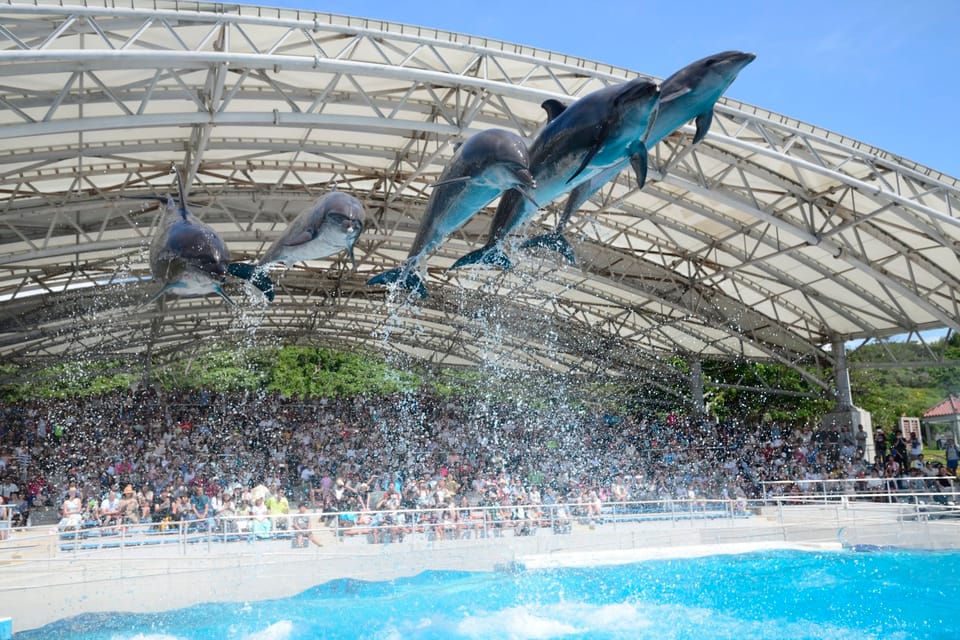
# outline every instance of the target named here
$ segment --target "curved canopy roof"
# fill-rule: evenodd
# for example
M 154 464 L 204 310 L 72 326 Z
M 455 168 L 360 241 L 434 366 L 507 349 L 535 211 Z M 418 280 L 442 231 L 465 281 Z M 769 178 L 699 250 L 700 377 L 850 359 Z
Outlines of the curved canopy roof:
M 159 0 L 127 3 L 2 4 L 0 10 L 0 351 L 3 361 L 39 365 L 62 359 L 110 359 L 142 364 L 184 357 L 222 340 L 370 348 L 455 366 L 495 361 L 512 366 L 629 376 L 662 375 L 671 357 L 772 359 L 793 366 L 831 367 L 833 344 L 938 329 L 960 330 L 960 200 L 957 180 L 865 144 L 754 106 L 722 99 L 707 139 L 693 147 L 690 124 L 651 150 L 649 183 L 640 191 L 627 171 L 592 197 L 568 228 L 579 262 L 568 266 L 555 256 L 518 254 L 514 271 L 444 270 L 457 258 L 483 243 L 493 208 L 479 213 L 431 257 L 427 300 L 389 301 L 381 288 L 364 286 L 369 276 L 400 263 L 410 247 L 432 184 L 453 154 L 455 143 L 489 127 L 507 128 L 531 139 L 546 120 L 539 104 L 548 97 L 569 101 L 638 73 L 528 47 L 417 27 L 300 11 Z M 143 304 L 153 290 L 145 250 L 158 219 L 158 210 L 127 197 L 171 193 L 173 164 L 185 166 L 192 212 L 218 230 L 236 259 L 257 257 L 301 209 L 334 186 L 362 199 L 370 218 L 357 246 L 357 272 L 340 256 L 297 266 L 281 275 L 277 300 L 267 307 L 237 284 L 240 304 L 232 309 L 214 296 Z M 554 202 L 532 226 L 550 226 L 559 212 Z M 826 377 L 813 372 L 808 378 L 827 389 Z

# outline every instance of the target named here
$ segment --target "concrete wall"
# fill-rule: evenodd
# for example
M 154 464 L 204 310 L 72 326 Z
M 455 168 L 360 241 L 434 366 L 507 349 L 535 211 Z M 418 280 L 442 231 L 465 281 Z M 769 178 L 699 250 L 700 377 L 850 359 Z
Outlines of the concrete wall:
M 338 540 L 327 532 L 323 545 L 293 550 L 288 540 L 222 542 L 70 552 L 59 551 L 59 536 L 24 536 L 0 546 L 0 617 L 12 616 L 14 632 L 35 628 L 63 618 L 94 611 L 150 612 L 185 607 L 204 602 L 257 600 L 292 596 L 318 584 L 341 578 L 376 581 L 415 575 L 427 570 L 489 571 L 505 568 L 527 556 L 603 553 L 618 550 L 647 550 L 650 558 L 677 548 L 736 544 L 745 549 L 751 544 L 808 543 L 890 544 L 946 548 L 960 547 L 960 528 L 952 521 L 905 520 L 902 505 L 863 504 L 854 509 L 849 506 L 764 508 L 748 518 L 665 520 L 597 525 L 593 528 L 577 523 L 570 534 L 555 534 L 545 528 L 530 536 L 437 541 L 418 535 L 408 536 L 402 543 L 372 544 L 359 537 Z

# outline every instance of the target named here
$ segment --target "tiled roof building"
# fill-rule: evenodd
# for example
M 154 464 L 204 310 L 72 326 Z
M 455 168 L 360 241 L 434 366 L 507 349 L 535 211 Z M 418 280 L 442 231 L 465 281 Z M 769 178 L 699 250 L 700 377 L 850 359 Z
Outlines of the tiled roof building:
M 960 443 L 960 397 L 952 395 L 923 413 L 922 420 L 924 427 L 924 432 L 927 438 L 936 434 L 945 432 L 953 437 L 956 441 Z
M 960 415 L 960 397 L 954 396 L 950 396 L 942 402 L 929 409 L 923 414 L 923 418 L 925 419 L 954 416 L 955 415 Z

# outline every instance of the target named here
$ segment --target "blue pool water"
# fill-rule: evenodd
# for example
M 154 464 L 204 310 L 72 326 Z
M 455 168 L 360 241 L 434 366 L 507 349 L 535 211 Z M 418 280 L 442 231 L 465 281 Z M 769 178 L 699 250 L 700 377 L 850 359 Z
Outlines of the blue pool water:
M 522 570 L 490 573 L 428 572 L 415 577 L 375 583 L 341 580 L 317 586 L 294 597 L 259 602 L 206 604 L 159 614 L 86 614 L 14 636 L 16 640 L 63 638 L 162 640 L 166 639 L 209 639 L 276 640 L 325 638 L 418 639 L 674 638 L 801 639 L 890 639 L 954 638 L 960 621 L 960 552 L 857 551 L 819 553 L 788 551 L 650 561 L 627 565 L 568 569 Z

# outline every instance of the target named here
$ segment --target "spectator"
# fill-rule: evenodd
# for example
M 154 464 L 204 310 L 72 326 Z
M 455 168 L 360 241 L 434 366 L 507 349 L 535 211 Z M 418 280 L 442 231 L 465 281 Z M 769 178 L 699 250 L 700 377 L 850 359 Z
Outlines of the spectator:
M 59 530 L 78 530 L 82 524 L 83 508 L 82 500 L 76 487 L 70 487 L 66 497 L 61 506 L 61 519 L 58 525 Z
M 866 452 L 867 438 L 867 434 L 862 424 L 859 424 L 855 436 L 855 445 L 858 450 L 862 452 Z
M 28 525 L 30 507 L 28 501 L 20 496 L 19 492 L 13 492 L 11 496 L 9 503 L 11 511 L 11 525 L 14 527 L 24 527 Z
M 291 518 L 291 528 L 294 533 L 294 537 L 292 541 L 292 546 L 296 548 L 307 548 L 310 542 L 320 547 L 322 545 L 317 536 L 305 503 L 300 503 L 297 508 L 297 513 Z
M 285 495 L 285 490 L 281 487 L 277 487 L 276 490 L 269 495 L 264 502 L 272 518 L 273 526 L 276 529 L 286 530 L 288 527 L 287 517 L 289 513 L 289 503 Z
M 909 460 L 911 463 L 917 459 L 922 454 L 923 446 L 922 442 L 916 432 L 912 432 L 908 444 L 908 452 Z
M 270 533 L 272 529 L 272 524 L 269 515 L 269 509 L 265 506 L 263 497 L 257 497 L 250 511 L 252 517 L 251 530 L 254 537 L 262 539 L 270 537 Z
M 952 476 L 956 476 L 957 473 L 958 463 L 960 463 L 960 448 L 955 441 L 953 437 L 949 437 L 944 448 L 946 463 L 946 467 Z
M 194 487 L 194 492 L 189 501 L 190 505 L 191 520 L 197 521 L 199 527 L 206 531 L 212 531 L 214 520 L 211 508 L 210 499 L 205 495 L 202 485 L 196 484 Z
M 110 490 L 101 502 L 99 510 L 101 526 L 109 526 L 121 523 L 120 501 L 116 491 Z
M 886 435 L 883 430 L 884 429 L 878 427 L 874 433 L 875 455 L 875 461 L 881 461 L 886 460 L 887 454 L 887 442 Z
M 20 491 L 18 486 L 15 482 L 12 474 L 7 476 L 4 482 L 0 484 L 0 496 L 5 500 L 3 501 L 8 502 L 12 494 Z
M 117 521 L 121 524 L 139 524 L 140 520 L 140 505 L 132 485 L 127 484 L 124 488 L 118 503 L 117 514 L 118 512 Z
M 154 498 L 151 507 L 151 520 L 155 523 L 164 523 L 172 521 L 173 501 L 169 489 L 165 488 L 163 490 L 154 494 Z

